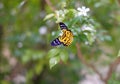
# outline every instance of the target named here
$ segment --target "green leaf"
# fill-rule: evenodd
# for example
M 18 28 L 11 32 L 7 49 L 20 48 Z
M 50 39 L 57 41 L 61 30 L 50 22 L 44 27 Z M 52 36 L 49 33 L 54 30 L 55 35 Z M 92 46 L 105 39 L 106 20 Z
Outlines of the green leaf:
M 41 51 L 38 51 L 34 52 L 34 50 L 32 54 L 32 59 L 35 60 L 41 59 L 45 56 L 45 52 Z
M 48 53 L 49 58 L 50 57 L 53 57 L 57 55 L 60 51 L 59 49 L 55 48 L 56 49 L 51 49 Z
M 30 50 L 26 50 L 24 56 L 23 55 L 21 61 L 22 59 L 22 63 L 26 63 L 32 60 L 36 61 L 35 60 L 43 59 L 44 55 L 45 57 L 45 52 L 43 51 L 38 51 Z
M 87 37 L 88 41 L 90 45 L 94 42 L 95 38 L 94 40 L 94 35 L 91 33 L 87 33 L 85 34 Z
M 47 20 L 53 17 L 55 15 L 52 13 L 47 15 L 46 16 L 44 19 L 45 20 Z
M 76 24 L 80 19 L 79 17 L 76 17 L 72 19 L 69 24 L 69 27 L 71 27 L 71 26 Z
M 78 36 L 74 36 L 74 40 L 80 42 L 84 42 L 88 41 L 87 36 L 85 34 L 81 33 L 82 34 L 78 34 Z
M 55 66 L 55 65 L 59 63 L 60 59 L 60 57 L 58 56 L 56 57 L 52 57 L 49 61 L 49 63 L 50 69 Z
M 59 55 L 62 61 L 65 62 L 68 60 L 68 53 L 66 52 L 61 52 Z

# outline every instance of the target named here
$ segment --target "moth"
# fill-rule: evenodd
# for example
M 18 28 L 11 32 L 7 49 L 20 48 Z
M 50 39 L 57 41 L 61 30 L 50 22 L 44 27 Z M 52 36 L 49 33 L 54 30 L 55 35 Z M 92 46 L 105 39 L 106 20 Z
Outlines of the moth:
M 60 22 L 59 24 L 60 28 L 61 29 L 63 34 L 60 36 L 57 37 L 59 38 L 54 39 L 51 43 L 52 46 L 57 46 L 63 44 L 64 46 L 68 46 L 72 43 L 73 39 L 73 35 L 72 31 L 68 29 L 68 28 L 64 23 Z

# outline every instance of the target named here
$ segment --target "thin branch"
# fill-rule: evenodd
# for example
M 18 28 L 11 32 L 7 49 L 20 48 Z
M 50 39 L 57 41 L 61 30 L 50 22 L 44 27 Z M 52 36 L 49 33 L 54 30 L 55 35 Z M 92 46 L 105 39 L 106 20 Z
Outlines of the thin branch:
M 51 9 L 53 11 L 57 10 L 56 9 L 52 4 L 50 1 L 51 0 L 45 0 L 45 1 Z
M 118 1 L 120 5 L 120 0 L 118 0 Z
M 95 67 L 95 66 L 87 62 L 84 58 L 81 52 L 80 48 L 80 44 L 78 43 L 76 43 L 77 53 L 79 58 L 82 62 L 82 63 L 91 68 L 94 72 L 98 74 L 101 80 L 103 80 L 105 79 L 101 76 L 103 75 L 99 73 L 99 72 Z
M 40 7 L 41 11 L 44 11 L 45 9 L 45 4 L 46 6 L 45 0 L 40 0 Z
M 120 64 L 120 57 L 119 57 L 112 63 L 111 64 L 109 67 L 109 69 L 107 75 L 105 79 L 105 82 L 110 79 L 111 76 L 113 71 L 115 70 L 118 64 Z
M 118 64 L 120 64 L 120 57 L 119 57 L 112 63 L 111 64 L 110 66 L 109 64 L 109 68 L 107 74 L 105 78 L 104 79 L 101 73 L 99 73 L 99 72 L 95 67 L 95 66 L 87 62 L 84 58 L 81 52 L 80 48 L 80 44 L 78 43 L 76 43 L 77 53 L 79 58 L 82 62 L 82 63 L 91 68 L 94 72 L 98 74 L 101 80 L 106 84 L 107 84 L 107 83 L 111 76 L 113 71 L 115 70 Z

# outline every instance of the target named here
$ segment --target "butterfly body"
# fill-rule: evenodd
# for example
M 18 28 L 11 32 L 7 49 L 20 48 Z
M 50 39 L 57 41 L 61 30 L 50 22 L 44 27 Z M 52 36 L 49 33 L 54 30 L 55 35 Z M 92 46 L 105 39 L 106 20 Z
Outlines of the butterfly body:
M 63 44 L 64 46 L 68 46 L 72 43 L 73 39 L 73 32 L 72 34 L 71 30 L 69 30 L 65 24 L 61 22 L 59 24 L 61 29 L 63 33 L 62 35 L 52 41 L 51 44 L 53 46 L 57 46 Z

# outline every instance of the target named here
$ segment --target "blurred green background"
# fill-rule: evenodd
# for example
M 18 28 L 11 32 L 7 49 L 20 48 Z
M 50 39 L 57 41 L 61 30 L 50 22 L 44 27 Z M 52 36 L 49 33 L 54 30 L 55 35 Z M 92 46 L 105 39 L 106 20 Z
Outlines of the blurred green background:
M 0 0 L 0 84 L 104 84 L 104 82 L 107 84 L 120 84 L 120 64 L 119 57 L 117 57 L 120 47 L 120 0 Z M 72 18 L 72 12 L 65 16 L 65 20 L 63 20 L 68 26 L 73 31 L 78 32 L 79 26 L 80 28 L 83 24 L 87 24 L 87 22 L 93 25 L 96 31 L 94 42 L 90 43 L 90 40 L 93 39 L 93 36 L 88 36 L 91 38 L 87 38 L 81 32 L 77 34 L 73 42 L 70 46 L 66 47 L 62 46 L 58 47 L 52 47 L 50 44 L 53 39 L 58 36 L 59 32 L 58 25 L 55 18 L 44 20 L 45 16 L 50 13 L 54 13 L 56 9 L 57 10 L 65 9 L 71 11 L 73 11 L 69 9 L 76 9 L 83 6 L 90 8 L 89 14 L 91 19 L 86 20 L 86 18 L 82 18 L 82 22 L 80 18 Z M 109 77 L 104 80 L 101 80 L 100 76 L 89 64 L 94 65 L 98 71 L 102 74 L 103 78 L 107 76 Z M 80 51 L 85 60 L 80 60 L 79 55 L 76 45 L 76 43 L 80 44 Z M 111 65 L 111 63 L 115 63 L 115 67 L 109 68 Z M 87 45 L 85 42 L 88 40 L 91 45 Z M 110 70 L 114 70 L 108 74 L 106 72 Z M 80 23 L 79 23 L 78 19 L 80 19 Z M 51 64 L 50 60 L 53 60 Z M 54 58 L 56 62 L 52 59 Z M 117 60 L 117 63 L 114 61 Z M 49 68 L 52 67 L 52 69 Z

